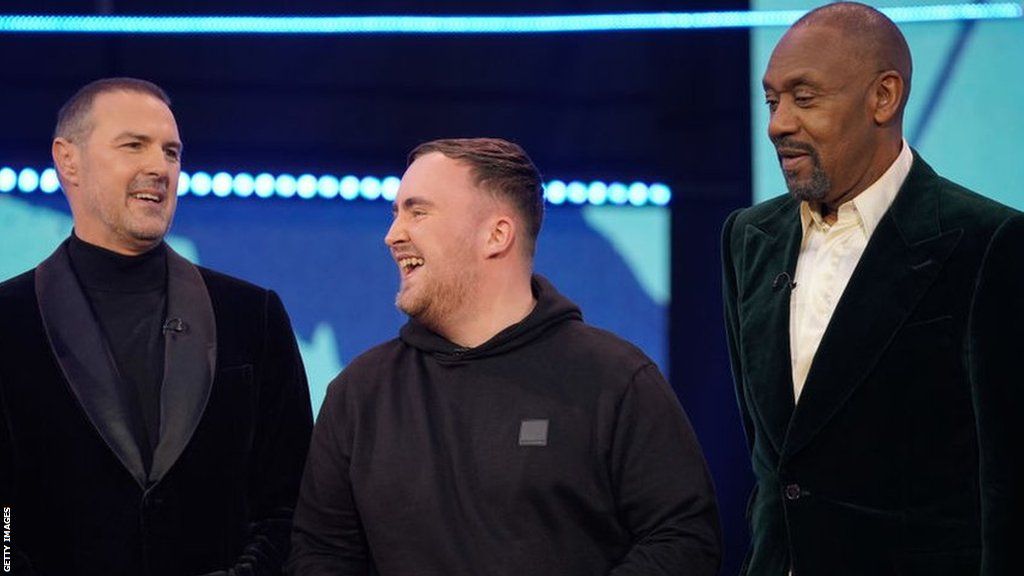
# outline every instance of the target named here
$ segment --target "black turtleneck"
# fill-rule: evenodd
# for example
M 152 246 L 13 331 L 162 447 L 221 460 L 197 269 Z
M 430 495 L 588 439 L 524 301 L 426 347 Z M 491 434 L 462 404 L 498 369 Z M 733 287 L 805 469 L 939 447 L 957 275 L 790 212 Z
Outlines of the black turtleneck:
M 88 243 L 72 234 L 68 247 L 72 266 L 100 324 L 121 377 L 122 395 L 129 400 L 131 413 L 135 416 L 132 425 L 147 472 L 151 468 L 152 455 L 159 438 L 160 414 L 160 394 L 163 377 L 164 347 L 162 328 L 166 308 L 167 282 L 167 255 L 164 243 L 139 256 L 125 256 Z

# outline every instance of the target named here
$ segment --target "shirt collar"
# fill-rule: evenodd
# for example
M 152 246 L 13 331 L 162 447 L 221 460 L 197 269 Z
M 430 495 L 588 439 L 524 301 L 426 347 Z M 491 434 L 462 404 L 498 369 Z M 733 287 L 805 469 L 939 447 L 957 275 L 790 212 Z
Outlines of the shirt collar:
M 845 209 L 853 209 L 858 215 L 865 236 L 869 238 L 894 200 L 909 172 L 913 161 L 913 155 L 909 146 L 904 139 L 900 154 L 880 178 L 850 201 L 839 206 L 840 217 Z M 808 202 L 803 201 L 800 207 L 802 229 L 806 232 L 809 226 L 813 224 L 825 231 L 828 227 L 818 212 L 811 210 Z

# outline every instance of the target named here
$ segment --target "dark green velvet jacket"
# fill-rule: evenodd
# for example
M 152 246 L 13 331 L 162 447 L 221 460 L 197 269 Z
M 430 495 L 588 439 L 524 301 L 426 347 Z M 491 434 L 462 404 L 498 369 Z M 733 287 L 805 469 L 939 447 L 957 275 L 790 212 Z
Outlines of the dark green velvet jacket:
M 1010 434 L 1010 421 L 1024 406 L 1020 389 L 1024 379 L 1016 362 L 1024 353 L 1024 215 L 941 178 L 915 153 L 914 164 L 896 199 L 875 230 L 832 317 L 815 356 L 798 405 L 794 401 L 789 338 L 790 280 L 794 274 L 802 236 L 798 201 L 784 196 L 732 214 L 724 227 L 724 294 L 728 339 L 739 406 L 749 443 L 756 483 L 748 508 L 752 539 L 744 574 L 782 576 L 792 567 L 794 576 L 1007 574 L 1013 510 L 1019 510 L 1021 444 Z
M 285 311 L 275 293 L 195 266 L 168 249 L 168 317 L 184 321 L 166 334 L 160 436 L 148 475 L 132 432 L 126 394 L 100 328 L 70 266 L 65 244 L 34 270 L 0 284 L 0 504 L 11 511 L 9 553 L 14 574 L 42 576 L 193 576 L 210 573 L 235 576 L 278 575 L 288 550 L 292 514 L 313 423 L 303 367 Z

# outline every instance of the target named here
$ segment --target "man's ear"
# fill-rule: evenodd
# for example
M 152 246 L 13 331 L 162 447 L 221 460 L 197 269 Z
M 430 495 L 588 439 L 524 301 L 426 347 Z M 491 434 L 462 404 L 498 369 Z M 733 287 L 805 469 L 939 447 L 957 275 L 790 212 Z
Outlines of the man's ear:
M 485 257 L 490 258 L 499 257 L 508 253 L 511 249 L 515 242 L 517 233 L 515 221 L 511 218 L 505 215 L 498 215 L 490 220 L 485 250 Z
M 51 151 L 53 162 L 62 183 L 67 183 L 64 185 L 77 184 L 78 178 L 80 154 L 78 147 L 68 140 L 62 137 L 58 137 L 53 140 Z
M 900 112 L 906 89 L 904 81 L 898 72 L 890 70 L 879 74 L 875 82 L 872 95 L 872 104 L 874 120 L 878 125 L 885 125 L 897 118 Z

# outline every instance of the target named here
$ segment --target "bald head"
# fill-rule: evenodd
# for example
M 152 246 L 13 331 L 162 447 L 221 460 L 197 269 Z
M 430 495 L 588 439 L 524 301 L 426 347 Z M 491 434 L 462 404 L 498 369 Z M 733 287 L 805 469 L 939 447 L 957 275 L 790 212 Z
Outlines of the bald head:
M 823 216 L 830 217 L 839 205 L 853 198 L 877 180 L 894 161 L 902 149 L 902 123 L 909 92 L 911 61 L 908 45 L 897 27 L 882 13 L 864 4 L 842 2 L 815 9 L 796 22 L 785 34 L 774 49 L 763 79 L 766 102 L 770 110 L 768 133 L 776 149 L 791 195 L 821 207 Z
M 900 111 L 901 115 L 911 91 L 912 61 L 909 47 L 902 33 L 892 20 L 875 8 L 858 2 L 838 2 L 819 7 L 807 13 L 793 24 L 787 35 L 803 28 L 813 27 L 830 28 L 834 33 L 834 38 L 844 51 L 858 55 L 857 61 L 869 69 L 869 74 L 890 70 L 896 71 L 903 80 L 904 88 Z

